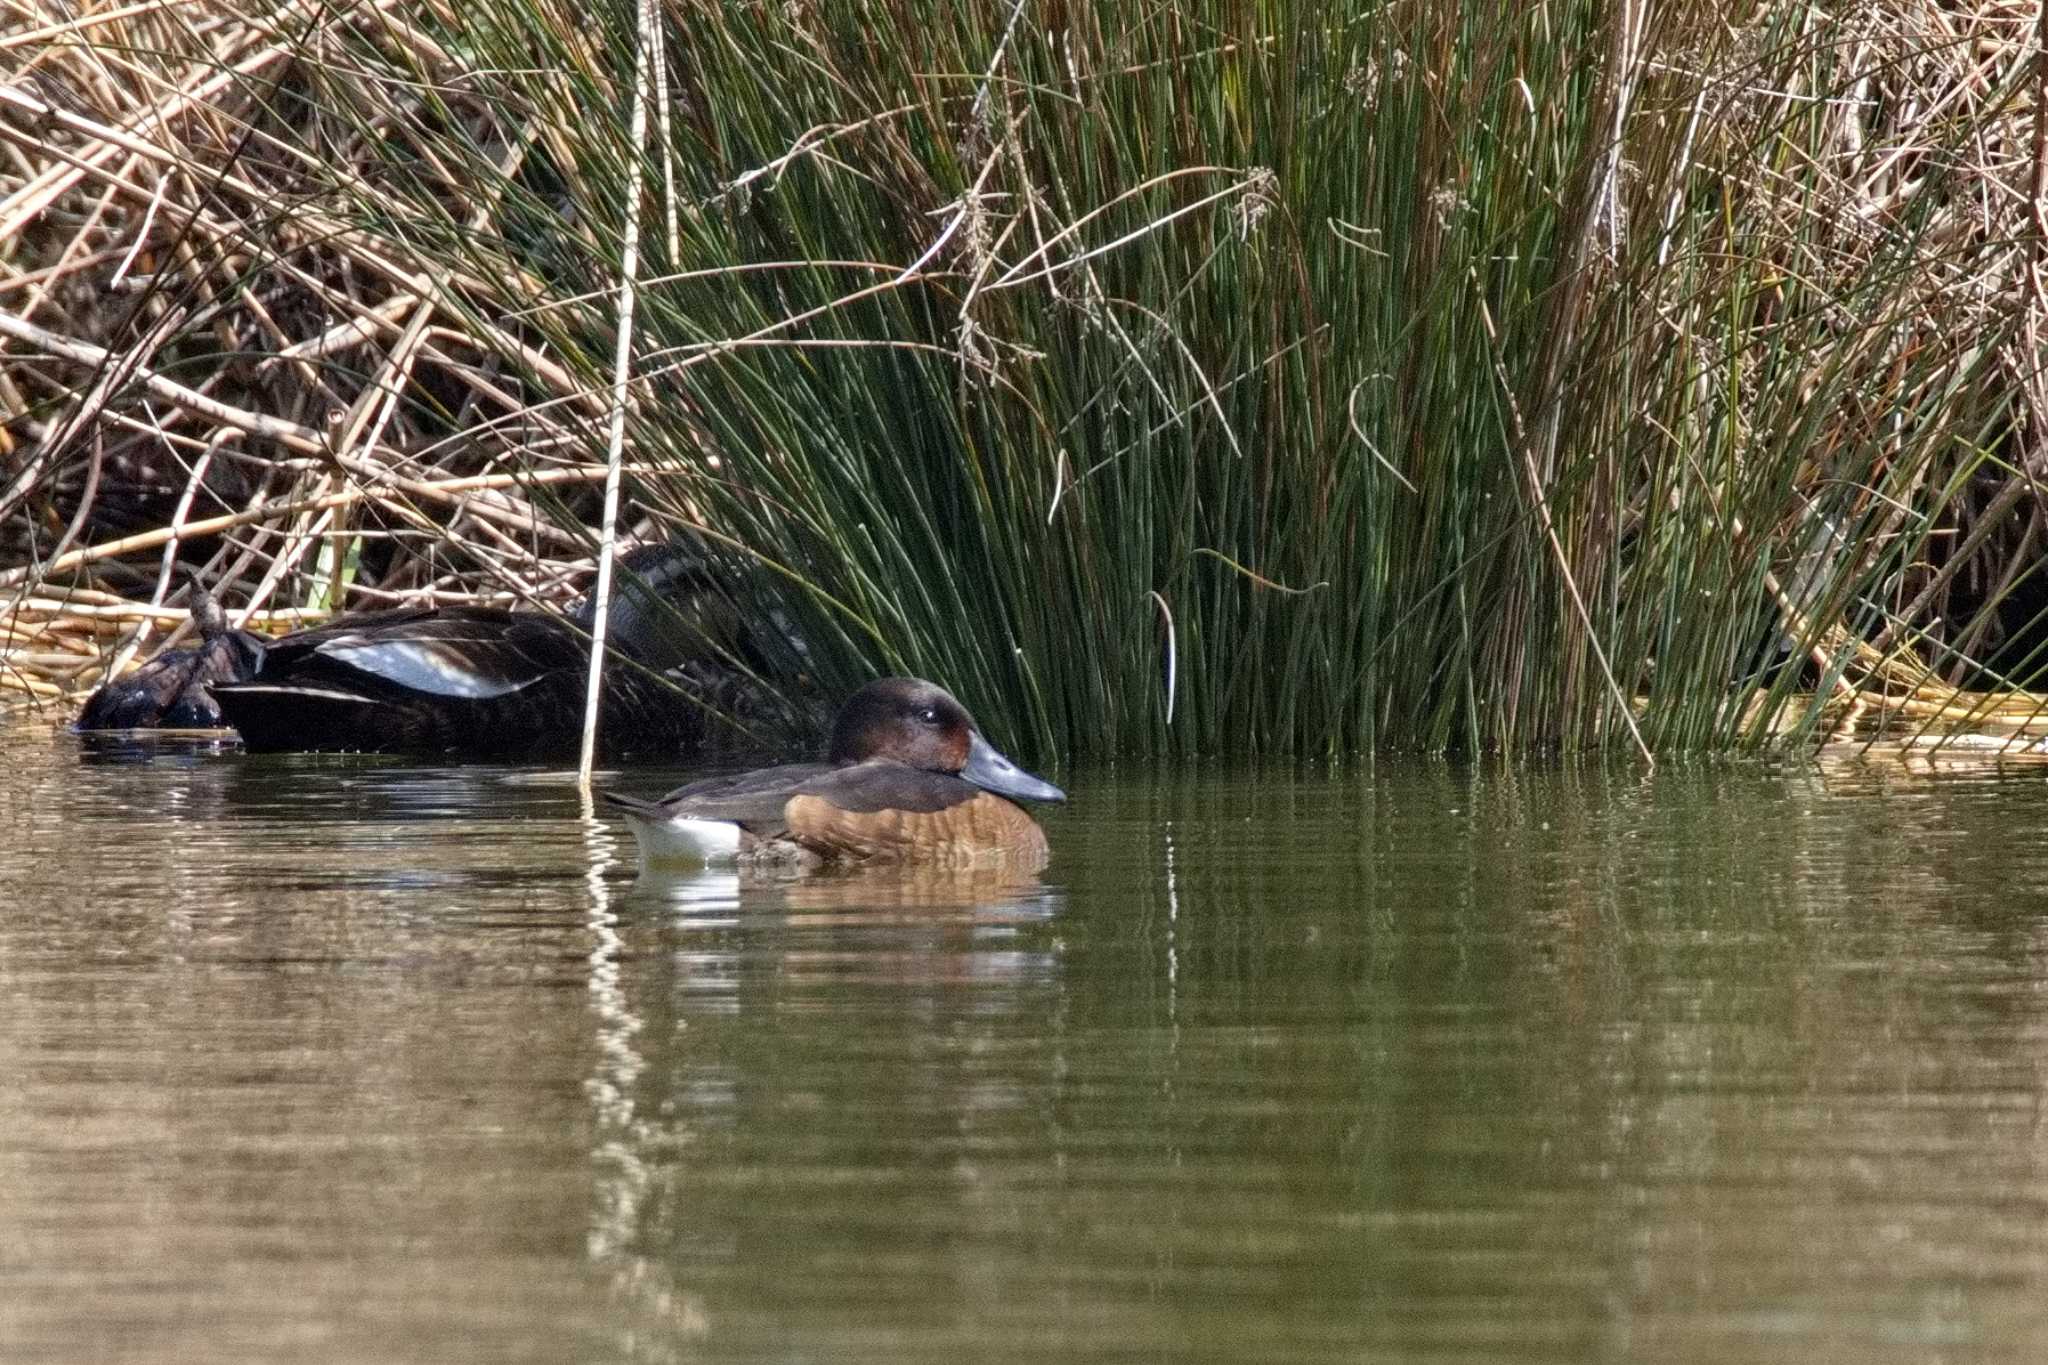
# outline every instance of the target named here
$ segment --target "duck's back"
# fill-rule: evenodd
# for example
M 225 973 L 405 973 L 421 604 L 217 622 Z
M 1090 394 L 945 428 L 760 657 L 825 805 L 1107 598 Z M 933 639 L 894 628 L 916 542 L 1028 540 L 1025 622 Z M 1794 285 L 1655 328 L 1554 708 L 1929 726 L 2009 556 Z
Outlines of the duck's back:
M 699 780 L 675 789 L 654 803 L 608 793 L 608 797 L 624 808 L 641 813 L 659 811 L 664 818 L 734 823 L 764 836 L 782 831 L 784 824 L 784 809 L 791 798 L 806 789 L 808 784 L 840 771 L 834 765 L 819 763 L 785 765 Z

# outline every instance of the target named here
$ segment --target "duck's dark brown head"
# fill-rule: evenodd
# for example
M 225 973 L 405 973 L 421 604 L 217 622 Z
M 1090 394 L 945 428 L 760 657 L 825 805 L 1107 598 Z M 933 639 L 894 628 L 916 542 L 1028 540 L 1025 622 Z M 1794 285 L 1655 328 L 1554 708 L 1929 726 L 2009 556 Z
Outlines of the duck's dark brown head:
M 926 771 L 956 775 L 978 787 L 1013 799 L 1052 802 L 1064 801 L 1062 790 L 1027 772 L 990 746 L 965 708 L 944 689 L 921 679 L 898 677 L 878 680 L 861 688 L 841 708 L 834 726 L 827 760 L 836 764 L 852 764 L 883 757 Z

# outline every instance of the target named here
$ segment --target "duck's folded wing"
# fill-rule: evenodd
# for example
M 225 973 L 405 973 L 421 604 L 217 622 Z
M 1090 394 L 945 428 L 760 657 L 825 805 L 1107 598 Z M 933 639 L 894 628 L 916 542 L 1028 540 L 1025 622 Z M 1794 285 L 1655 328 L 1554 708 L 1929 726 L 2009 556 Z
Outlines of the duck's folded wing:
M 891 759 L 874 759 L 846 766 L 827 766 L 789 794 L 814 797 L 839 810 L 854 814 L 871 814 L 889 810 L 925 815 L 956 807 L 981 794 L 980 789 L 956 776 L 917 768 Z
M 342 685 L 352 682 L 397 693 L 480 701 L 511 695 L 564 668 L 574 670 L 585 656 L 578 633 L 564 621 L 537 613 L 515 613 L 483 608 L 403 609 L 354 616 L 342 623 L 290 635 L 268 647 L 258 682 Z
M 701 780 L 681 787 L 663 797 L 658 804 L 667 817 L 731 822 L 757 830 L 781 828 L 787 802 L 814 781 L 839 770 L 828 764 L 796 764 Z
M 866 814 L 889 810 L 923 814 L 940 811 L 972 799 L 980 790 L 956 777 L 916 769 L 892 760 L 873 760 L 855 765 L 791 764 L 686 784 L 662 798 L 660 804 L 673 815 L 753 825 L 781 822 L 788 803 L 795 797 L 810 797 L 849 814 Z

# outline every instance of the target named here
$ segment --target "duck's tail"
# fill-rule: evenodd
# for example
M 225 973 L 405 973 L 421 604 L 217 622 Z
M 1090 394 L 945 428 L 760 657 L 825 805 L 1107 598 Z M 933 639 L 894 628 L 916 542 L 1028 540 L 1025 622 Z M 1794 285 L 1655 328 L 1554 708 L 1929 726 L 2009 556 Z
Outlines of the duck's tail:
M 188 596 L 187 609 L 190 617 L 203 639 L 209 642 L 228 633 L 230 628 L 224 610 L 207 589 L 197 570 L 187 574 Z
M 229 628 L 224 612 L 195 572 L 188 575 L 188 611 L 202 639 L 194 648 L 167 650 L 126 677 L 109 681 L 90 696 L 75 723 L 77 730 L 138 729 L 217 729 L 225 723 L 210 686 L 239 681 L 252 675 L 261 661 L 262 645 L 258 637 Z
M 729 822 L 676 816 L 660 802 L 609 791 L 599 791 L 600 800 L 624 813 L 637 841 L 642 870 L 697 866 L 733 862 L 739 853 L 741 832 L 739 825 Z

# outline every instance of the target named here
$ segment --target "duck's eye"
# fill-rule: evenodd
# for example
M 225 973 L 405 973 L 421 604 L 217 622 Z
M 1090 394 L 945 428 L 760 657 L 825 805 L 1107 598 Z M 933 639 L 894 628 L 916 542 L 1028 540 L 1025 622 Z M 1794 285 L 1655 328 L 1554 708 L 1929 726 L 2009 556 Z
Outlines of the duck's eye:
M 940 721 L 940 716 L 935 707 L 925 707 L 918 711 L 916 719 L 923 724 L 936 726 Z

